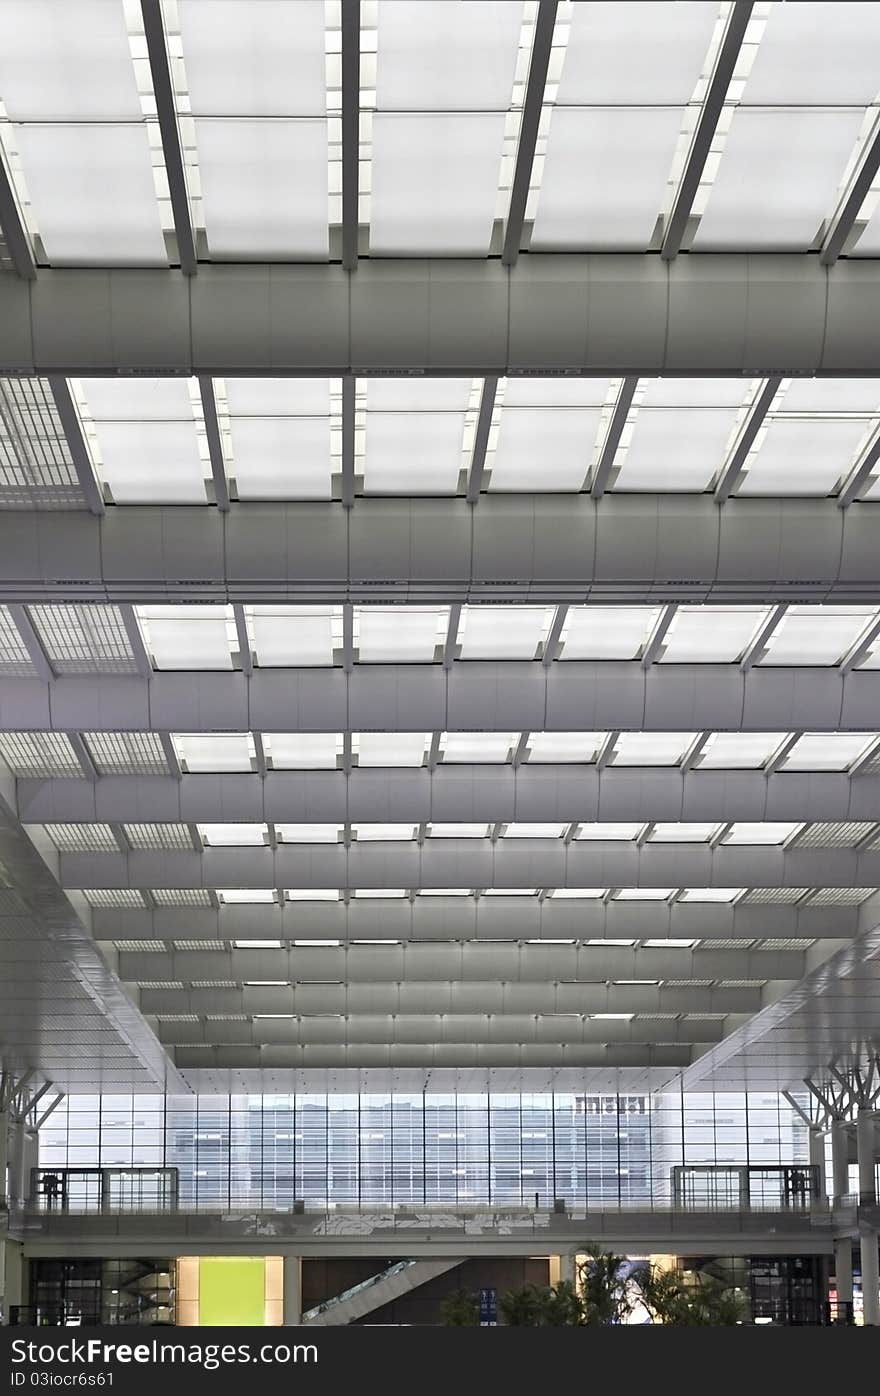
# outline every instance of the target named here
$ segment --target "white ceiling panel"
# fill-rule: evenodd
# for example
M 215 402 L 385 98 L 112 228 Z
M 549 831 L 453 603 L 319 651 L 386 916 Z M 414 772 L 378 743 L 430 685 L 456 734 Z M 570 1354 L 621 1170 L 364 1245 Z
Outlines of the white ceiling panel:
M 636 658 L 644 648 L 660 616 L 661 607 L 633 607 L 571 606 L 568 611 L 562 634 L 563 643 L 560 658 L 564 660 L 620 660 Z
M 310 606 L 295 607 L 254 605 L 246 607 L 246 620 L 257 662 L 261 667 L 300 667 L 329 666 L 333 664 L 335 651 L 342 641 L 342 607 Z
M 342 754 L 343 740 L 341 733 L 263 733 L 262 740 L 267 763 L 272 769 L 281 770 L 295 769 L 302 770 L 335 769 Z
M 601 0 L 597 3 L 578 3 L 572 7 L 571 24 L 557 100 L 560 104 L 573 106 L 637 104 L 647 106 L 685 103 L 690 99 L 704 64 L 719 10 L 713 0 L 696 0 L 692 3 L 677 3 L 673 0 Z
M 494 0 L 490 6 L 477 0 L 459 0 L 452 5 L 446 0 L 377 0 L 377 103 L 380 110 L 417 111 L 453 111 L 506 110 L 510 102 L 524 7 L 520 0 Z
M 250 117 L 323 116 L 326 111 L 326 75 L 325 6 L 322 0 L 298 0 L 294 6 L 287 0 L 177 0 L 188 92 L 193 113 L 198 116 L 246 116 Z
M 535 659 L 547 638 L 554 614 L 554 607 L 463 606 L 459 628 L 460 657 L 465 660 L 474 659 Z
M 749 460 L 746 472 L 736 491 L 737 495 L 829 495 L 854 461 L 859 444 L 866 433 L 866 421 L 857 419 L 818 419 L 808 420 L 778 417 L 768 423 L 761 447 Z
M 769 110 L 739 107 L 733 115 L 716 176 L 694 240 L 694 248 L 707 251 L 745 249 L 772 251 L 806 251 L 814 243 L 822 221 L 834 208 L 838 187 L 862 124 L 862 111 Z
M 434 661 L 447 633 L 449 612 L 449 607 L 395 607 L 368 606 L 354 608 L 354 629 L 359 663 L 426 663 Z
M 328 499 L 332 496 L 330 416 L 321 417 L 283 417 L 261 418 L 233 417 L 230 424 L 233 458 L 229 468 L 239 499 Z
M 141 114 L 123 4 L 99 0 L 78 0 L 75 6 L 68 0 L 2 0 L 0 7 L 0 91 L 8 116 L 14 121 L 139 121 Z
M 766 607 L 754 607 L 684 606 L 677 610 L 663 640 L 663 647 L 657 662 L 674 663 L 733 663 L 740 659 L 770 612 Z
M 655 409 L 642 407 L 635 418 L 629 443 L 613 487 L 622 491 L 702 491 L 708 489 L 721 468 L 737 421 L 739 408 Z
M 601 417 L 601 409 L 511 407 L 507 399 L 500 415 L 498 439 L 492 459 L 488 491 L 578 491 L 583 487 L 590 468 Z
M 195 123 L 206 237 L 212 256 L 219 258 L 296 260 L 301 258 L 326 259 L 329 245 L 328 134 L 326 120 L 248 120 L 200 118 Z
M 369 411 L 367 415 L 364 467 L 364 491 L 368 494 L 456 494 L 463 463 L 462 452 L 465 414 L 452 412 L 389 413 Z

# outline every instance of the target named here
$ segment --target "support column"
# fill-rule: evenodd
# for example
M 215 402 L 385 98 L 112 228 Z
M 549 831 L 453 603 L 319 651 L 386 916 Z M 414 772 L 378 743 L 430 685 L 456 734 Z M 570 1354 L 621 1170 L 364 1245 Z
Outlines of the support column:
M 575 1257 L 573 1253 L 561 1253 L 559 1257 L 559 1282 L 566 1281 L 574 1286 L 576 1282 L 576 1270 Z
M 8 1133 L 9 1127 L 8 1112 L 0 1109 L 0 1209 L 8 1205 L 8 1192 L 7 1175 L 9 1156 L 9 1137 Z
M 860 1250 L 863 1302 L 863 1321 L 866 1326 L 880 1326 L 880 1257 L 878 1257 L 878 1238 L 876 1230 L 867 1227 L 860 1233 Z
M 817 1178 L 817 1190 L 816 1201 L 827 1199 L 827 1190 L 825 1172 L 825 1136 L 822 1130 L 812 1126 L 809 1131 L 809 1160 Z
M 20 1205 L 22 1198 L 21 1184 L 24 1164 L 23 1160 L 24 1144 L 24 1126 L 18 1121 L 12 1121 L 9 1130 L 8 1157 L 9 1183 L 8 1188 L 9 1206 Z
M 301 1257 L 296 1255 L 285 1255 L 283 1263 L 283 1326 L 299 1326 L 302 1321 L 302 1264 Z
M 11 1306 L 20 1306 L 24 1301 L 24 1266 L 21 1244 L 6 1238 L 0 1242 L 0 1296 L 2 1296 L 2 1323 L 8 1325 Z
M 834 1120 L 832 1124 L 832 1157 L 833 1195 L 835 1202 L 839 1202 L 841 1198 L 849 1192 L 849 1135 L 846 1122 L 842 1120 Z
M 38 1167 L 39 1157 L 39 1144 L 37 1131 L 24 1126 L 22 1142 L 22 1162 L 21 1199 L 24 1204 L 31 1198 L 31 1186 L 32 1170 Z
M 852 1314 L 853 1290 L 852 1241 L 849 1235 L 834 1240 L 834 1266 L 837 1296 L 837 1318 L 839 1323 L 849 1322 Z
M 876 1131 L 873 1112 L 862 1109 L 857 1116 L 857 1147 L 860 1205 L 874 1205 L 876 1201 L 874 1135 Z

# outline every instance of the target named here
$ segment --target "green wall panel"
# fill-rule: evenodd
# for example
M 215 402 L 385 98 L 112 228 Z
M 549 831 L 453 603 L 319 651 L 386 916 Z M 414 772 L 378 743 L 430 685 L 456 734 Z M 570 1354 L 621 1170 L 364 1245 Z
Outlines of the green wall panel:
M 199 1271 L 199 1303 L 200 1325 L 207 1326 L 237 1325 L 242 1326 L 265 1326 L 265 1262 L 263 1258 L 218 1257 L 201 1259 Z

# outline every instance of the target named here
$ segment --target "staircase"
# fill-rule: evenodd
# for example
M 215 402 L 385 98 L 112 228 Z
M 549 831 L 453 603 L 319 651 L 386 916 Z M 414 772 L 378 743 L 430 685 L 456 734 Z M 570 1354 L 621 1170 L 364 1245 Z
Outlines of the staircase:
M 460 1264 L 463 1258 L 427 1260 L 407 1260 L 401 1261 L 303 1314 L 302 1324 L 312 1326 L 340 1326 L 349 1324 Z

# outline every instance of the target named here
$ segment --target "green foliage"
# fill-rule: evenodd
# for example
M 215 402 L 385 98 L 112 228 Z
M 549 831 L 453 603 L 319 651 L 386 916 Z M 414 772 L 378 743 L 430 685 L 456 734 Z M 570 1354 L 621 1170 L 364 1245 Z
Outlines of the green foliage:
M 592 1247 L 587 1253 L 587 1261 L 580 1266 L 581 1307 L 583 1315 L 582 1322 L 591 1326 L 601 1326 L 621 1323 L 632 1310 L 638 1298 L 637 1289 L 626 1273 L 627 1262 L 624 1257 Z
M 745 1306 L 741 1293 L 728 1287 L 717 1277 L 702 1273 L 690 1277 L 677 1270 L 662 1271 L 652 1265 L 640 1282 L 641 1299 L 651 1317 L 652 1322 L 680 1326 L 733 1326 L 743 1321 Z
M 542 1324 L 546 1326 L 580 1326 L 584 1321 L 581 1300 L 574 1283 L 564 1280 L 544 1292 Z
M 442 1321 L 445 1326 L 480 1326 L 480 1310 L 478 1296 L 471 1292 L 460 1289 L 446 1296 L 441 1303 L 440 1309 Z
M 499 1302 L 499 1310 L 506 1326 L 541 1326 L 544 1322 L 547 1290 L 533 1284 L 528 1284 L 518 1289 L 511 1290 L 502 1295 Z

